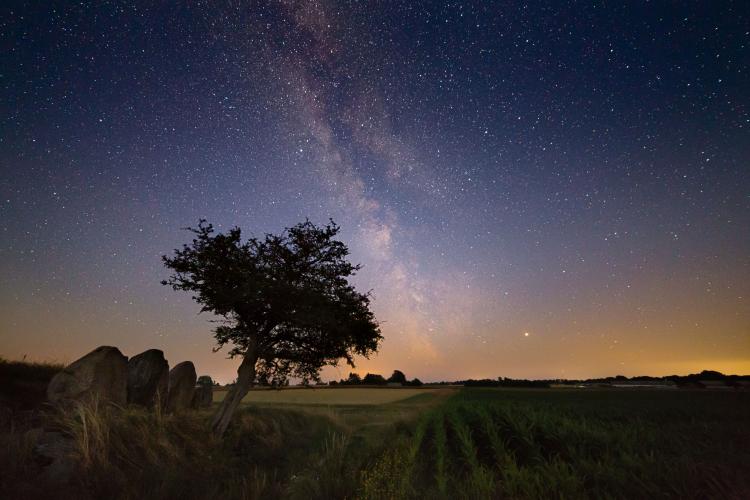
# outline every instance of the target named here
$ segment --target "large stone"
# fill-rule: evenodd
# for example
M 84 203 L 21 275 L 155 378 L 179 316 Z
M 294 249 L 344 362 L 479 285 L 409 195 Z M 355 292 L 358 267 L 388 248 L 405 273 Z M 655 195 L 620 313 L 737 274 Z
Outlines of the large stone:
M 191 407 L 197 378 L 195 368 L 192 362 L 186 361 L 177 365 L 169 371 L 167 411 L 173 413 L 177 413 Z
M 127 400 L 127 358 L 117 348 L 108 346 L 101 346 L 71 364 L 53 377 L 47 389 L 47 396 L 50 402 L 59 404 L 70 401 L 79 401 L 87 398 L 96 397 L 101 401 L 108 401 L 123 406 Z
M 213 402 L 213 386 L 210 384 L 197 384 L 195 388 L 192 405 L 195 408 L 206 408 L 211 406 Z
M 75 468 L 75 462 L 73 456 L 76 448 L 73 439 L 68 435 L 61 432 L 52 431 L 43 432 L 32 451 L 34 459 L 41 468 L 41 477 L 44 481 L 52 484 L 69 482 L 73 475 Z
M 158 403 L 163 406 L 166 402 L 168 391 L 169 369 L 168 363 L 165 359 L 162 350 L 150 349 L 131 358 L 128 363 L 127 392 L 127 399 L 130 403 L 152 408 Z

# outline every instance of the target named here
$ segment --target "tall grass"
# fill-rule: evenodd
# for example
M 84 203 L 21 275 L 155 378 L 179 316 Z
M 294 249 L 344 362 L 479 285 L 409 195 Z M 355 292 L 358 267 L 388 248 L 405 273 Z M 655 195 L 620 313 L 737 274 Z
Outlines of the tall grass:
M 287 491 L 290 498 L 299 499 L 320 498 L 345 498 L 355 489 L 358 480 L 356 472 L 349 461 L 348 453 L 350 442 L 350 435 L 335 431 L 328 434 L 325 439 L 322 447 L 318 453 L 309 457 L 308 464 L 300 471 L 292 475 Z
M 336 431 L 336 424 L 323 416 L 294 411 L 247 408 L 241 412 L 224 440 L 216 440 L 209 431 L 210 411 L 187 413 L 177 416 L 145 411 L 139 408 L 118 408 L 93 399 L 61 409 L 48 417 L 44 426 L 65 437 L 70 446 L 69 460 L 72 465 L 72 476 L 63 484 L 46 483 L 32 451 L 41 434 L 41 429 L 7 430 L 0 434 L 0 498 L 124 498 L 129 499 L 170 498 L 191 499 L 234 498 L 252 499 L 291 496 L 313 498 L 330 498 L 339 491 L 353 491 L 357 488 L 358 470 L 347 471 L 339 453 L 349 445 L 349 435 Z M 290 476 L 312 474 L 307 486 L 290 487 Z M 350 481 L 341 481 L 346 471 Z
M 51 498 L 178 498 L 182 500 L 221 498 L 354 498 L 361 489 L 362 471 L 369 470 L 390 445 L 414 430 L 411 421 L 433 398 L 429 391 L 395 403 L 374 406 L 288 405 L 278 406 L 252 405 L 241 408 L 224 440 L 216 441 L 209 431 L 210 409 L 178 415 L 162 415 L 160 404 L 151 412 L 136 407 L 120 408 L 92 399 L 58 409 L 43 404 L 46 384 L 61 367 L 54 365 L 35 365 L 0 361 L 0 377 L 11 381 L 0 389 L 0 499 Z M 33 450 L 41 441 L 62 443 L 65 464 L 63 476 L 47 474 L 51 470 Z M 4 406 L 6 398 L 15 398 L 18 391 L 30 391 L 32 381 L 34 395 L 21 405 Z M 413 466 L 414 449 L 405 460 Z
M 88 471 L 94 466 L 110 466 L 110 439 L 113 418 L 111 414 L 112 407 L 101 403 L 96 397 L 86 401 L 80 401 L 73 404 L 70 408 L 62 410 L 56 414 L 56 423 L 73 442 L 75 453 L 75 458 L 79 465 L 84 471 Z

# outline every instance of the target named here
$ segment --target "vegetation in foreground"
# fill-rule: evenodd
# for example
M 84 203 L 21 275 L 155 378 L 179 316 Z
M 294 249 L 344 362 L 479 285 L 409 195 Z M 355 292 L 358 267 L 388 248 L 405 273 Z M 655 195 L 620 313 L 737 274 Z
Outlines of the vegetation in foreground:
M 5 498 L 249 498 L 267 498 L 288 497 L 293 491 L 289 481 L 302 465 L 312 459 L 328 461 L 331 447 L 341 448 L 348 436 L 329 416 L 312 412 L 244 408 L 224 440 L 214 438 L 209 429 L 210 412 L 206 411 L 169 416 L 133 408 L 123 410 L 98 403 L 81 403 L 67 411 L 47 416 L 52 428 L 74 438 L 71 455 L 74 465 L 72 479 L 62 485 L 45 477 L 31 450 L 43 434 L 40 428 L 21 429 L 17 424 L 5 429 L 0 442 L 0 467 L 4 471 L 0 480 L 0 497 Z
M 176 416 L 97 404 L 80 404 L 64 412 L 3 405 L 0 438 L 0 498 L 247 498 L 577 498 L 747 498 L 750 491 L 750 393 L 744 392 L 599 390 L 468 389 L 426 391 L 404 400 L 377 405 L 327 404 L 310 399 L 300 403 L 243 405 L 223 441 L 209 432 L 210 409 Z M 61 485 L 46 480 L 32 450 L 42 434 L 41 426 L 64 432 L 75 439 L 70 454 L 74 468 L 71 482 Z M 56 367 L 36 368 L 39 388 Z M 5 363 L 0 371 L 35 370 Z
M 169 498 L 192 499 L 229 498 L 253 499 L 268 498 L 354 498 L 359 488 L 360 472 L 385 451 L 391 437 L 403 433 L 424 410 L 441 399 L 435 392 L 446 394 L 451 391 L 426 391 L 403 401 L 377 405 L 350 404 L 333 406 L 321 404 L 244 405 L 223 440 L 212 434 L 209 424 L 213 408 L 171 416 L 134 407 L 123 408 L 92 401 L 61 409 L 45 405 L 18 409 L 3 404 L 0 413 L 0 499 L 62 498 L 90 499 L 99 498 Z M 46 431 L 59 432 L 72 438 L 72 448 L 68 451 L 72 468 L 71 479 L 62 484 L 47 475 L 34 450 Z M 48 373 L 37 372 L 41 389 L 59 367 L 49 367 Z M 1 365 L 0 372 L 10 375 L 19 366 Z

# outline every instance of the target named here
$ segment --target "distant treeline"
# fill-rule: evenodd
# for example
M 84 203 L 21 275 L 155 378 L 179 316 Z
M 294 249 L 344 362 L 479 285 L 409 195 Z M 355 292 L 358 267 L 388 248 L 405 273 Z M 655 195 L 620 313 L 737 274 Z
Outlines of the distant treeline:
M 545 379 L 539 380 L 517 379 L 502 377 L 495 379 L 471 379 L 452 381 L 433 382 L 428 385 L 454 385 L 470 387 L 505 387 L 528 388 L 548 388 L 553 385 L 605 384 L 609 385 L 621 383 L 625 384 L 630 383 L 659 384 L 692 385 L 707 381 L 719 381 L 731 386 L 743 382 L 750 382 L 750 375 L 726 375 L 717 371 L 705 370 L 699 373 L 682 376 L 678 375 L 672 375 L 663 377 L 643 376 L 628 377 L 621 375 L 611 377 L 584 379 Z M 417 378 L 408 381 L 406 377 L 400 370 L 395 370 L 388 379 L 379 374 L 368 373 L 363 377 L 356 373 L 350 373 L 348 378 L 329 382 L 329 386 L 384 385 L 420 386 L 424 384 Z
M 330 387 L 340 385 L 346 386 L 357 385 L 386 385 L 417 386 L 424 385 L 417 377 L 411 380 L 407 380 L 406 376 L 399 370 L 394 370 L 393 374 L 387 379 L 379 374 L 368 373 L 363 377 L 356 373 L 350 373 L 348 378 L 329 382 Z
M 533 388 L 548 388 L 553 383 L 559 383 L 558 381 L 540 380 L 512 379 L 503 377 L 499 377 L 496 379 L 472 379 L 453 381 L 443 381 L 435 383 L 434 385 L 456 385 L 470 387 L 510 387 Z
M 699 373 L 682 376 L 678 375 L 672 375 L 663 377 L 643 376 L 628 377 L 621 375 L 612 377 L 575 380 L 577 379 L 550 379 L 538 380 L 516 379 L 501 377 L 494 379 L 474 379 L 438 382 L 437 385 L 460 385 L 468 387 L 509 387 L 532 388 L 546 388 L 552 385 L 566 384 L 570 385 L 583 384 L 602 384 L 635 383 L 641 382 L 648 383 L 672 383 L 678 385 L 698 384 L 706 381 L 723 382 L 727 385 L 735 385 L 741 382 L 750 382 L 750 375 L 726 375 L 717 371 L 705 370 Z
M 599 379 L 589 379 L 581 382 L 587 382 L 591 383 L 602 382 L 614 383 L 628 381 L 638 382 L 639 381 L 649 381 L 653 382 L 658 381 L 670 381 L 679 384 L 693 383 L 703 381 L 722 381 L 728 383 L 742 381 L 750 381 L 750 375 L 726 375 L 717 371 L 705 370 L 699 373 L 682 376 L 678 375 L 672 375 L 663 377 L 637 376 L 629 378 L 621 375 Z
M 550 381 L 540 380 L 512 379 L 508 378 L 500 377 L 495 380 L 489 379 L 475 380 L 471 379 L 463 381 L 456 382 L 456 384 L 463 385 L 467 387 L 510 387 L 533 388 L 545 388 L 549 387 Z
M 704 382 L 722 382 L 728 386 L 735 386 L 750 383 L 750 375 L 726 375 L 717 371 L 705 370 L 699 373 L 682 376 L 678 375 L 671 375 L 663 377 L 645 376 L 647 375 L 628 377 L 621 375 L 611 377 L 583 379 L 546 379 L 534 380 L 499 377 L 495 379 L 470 379 L 451 381 L 428 382 L 427 385 L 436 386 L 497 387 L 535 388 L 548 388 L 554 385 L 607 385 L 628 384 L 637 385 L 641 383 L 645 385 L 653 385 L 672 384 L 680 386 L 700 385 Z M 351 371 L 347 378 L 328 382 L 318 382 L 313 385 L 320 386 L 395 386 L 399 385 L 417 387 L 425 385 L 419 378 L 408 380 L 401 370 L 394 370 L 391 376 L 387 378 L 380 374 L 374 373 L 368 373 L 363 377 Z M 260 380 L 257 385 L 277 387 L 290 385 L 288 379 L 280 384 L 273 384 Z M 310 386 L 309 382 L 303 382 L 299 385 Z

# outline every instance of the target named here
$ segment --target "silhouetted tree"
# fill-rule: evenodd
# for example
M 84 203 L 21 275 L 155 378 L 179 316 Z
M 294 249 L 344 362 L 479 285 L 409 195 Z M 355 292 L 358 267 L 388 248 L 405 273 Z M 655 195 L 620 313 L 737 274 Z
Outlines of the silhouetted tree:
M 367 385 L 383 385 L 388 384 L 386 380 L 383 376 L 379 374 L 375 374 L 367 373 L 362 380 L 362 384 Z
M 211 386 L 215 385 L 213 379 L 209 376 L 207 375 L 203 375 L 197 378 L 197 385 L 204 385 Z
M 408 382 L 407 383 L 406 385 L 418 387 L 423 385 L 422 381 L 420 379 L 416 378 L 414 378 L 414 379 Z
M 399 370 L 394 370 L 393 374 L 391 375 L 387 381 L 389 383 L 395 383 L 406 384 L 407 380 L 407 379 L 404 373 Z
M 354 355 L 366 356 L 377 350 L 381 338 L 379 327 L 369 307 L 369 295 L 357 292 L 348 280 L 360 267 L 347 261 L 348 247 L 336 238 L 340 228 L 333 221 L 321 228 L 307 221 L 288 228 L 280 235 L 267 234 L 263 239 L 253 237 L 243 242 L 240 228 L 232 228 L 225 234 L 215 233 L 212 225 L 201 219 L 197 228 L 188 228 L 194 235 L 192 242 L 175 251 L 173 256 L 163 256 L 164 263 L 173 273 L 163 284 L 193 293 L 193 297 L 201 306 L 201 311 L 210 311 L 221 317 L 220 324 L 213 331 L 218 349 L 230 344 L 229 356 L 242 356 L 237 379 L 211 423 L 216 435 L 223 434 L 241 400 L 257 379 L 282 386 L 290 375 L 305 380 L 317 380 L 320 369 L 326 365 L 336 365 L 342 358 L 352 367 Z
M 348 377 L 347 379 L 343 379 L 339 382 L 343 385 L 358 385 L 362 383 L 361 377 L 356 373 L 352 372 L 350 372 Z
M 698 373 L 698 378 L 705 380 L 716 380 L 714 381 L 724 380 L 727 376 L 722 373 L 717 371 L 709 370 L 703 370 L 699 375 Z

